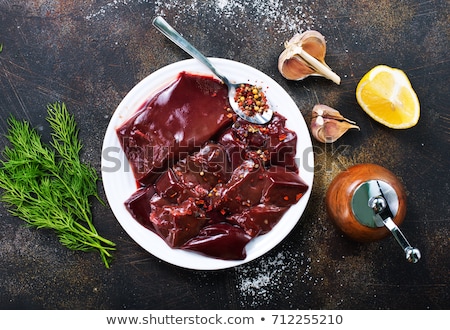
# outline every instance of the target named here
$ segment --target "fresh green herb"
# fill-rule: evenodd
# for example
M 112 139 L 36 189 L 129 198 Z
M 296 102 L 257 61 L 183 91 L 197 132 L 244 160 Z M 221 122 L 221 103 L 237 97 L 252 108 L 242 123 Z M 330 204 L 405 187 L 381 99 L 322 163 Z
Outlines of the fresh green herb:
M 79 156 L 82 146 L 78 136 L 78 130 L 73 116 L 68 112 L 64 103 L 56 103 L 47 105 L 47 119 L 52 129 L 51 144 L 44 144 L 36 130 L 30 127 L 29 123 L 25 121 L 18 121 L 12 117 L 8 119 L 9 128 L 6 136 L 11 145 L 4 148 L 2 155 L 4 159 L 0 161 L 0 188 L 4 190 L 0 200 L 8 204 L 10 213 L 22 219 L 32 226 L 51 229 L 56 232 L 61 243 L 70 249 L 85 251 L 98 250 L 104 263 L 108 268 L 112 256 L 110 251 L 115 250 L 115 244 L 99 235 L 93 224 L 89 198 L 94 197 L 101 201 L 97 191 L 98 176 L 94 168 L 82 163 Z
M 1 42 L 0 44 L 0 53 L 1 53 L 3 49 L 3 45 Z

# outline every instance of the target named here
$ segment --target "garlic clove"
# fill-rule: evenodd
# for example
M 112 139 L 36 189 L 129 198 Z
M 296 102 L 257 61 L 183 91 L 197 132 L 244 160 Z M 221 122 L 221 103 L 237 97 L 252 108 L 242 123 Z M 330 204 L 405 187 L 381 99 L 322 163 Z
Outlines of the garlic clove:
M 311 75 L 316 75 L 323 76 L 335 82 L 336 84 L 340 84 L 340 77 L 330 69 L 324 60 L 326 52 L 326 44 L 324 36 L 317 31 L 311 30 L 303 33 L 294 35 L 289 41 L 285 43 L 285 49 L 280 55 L 278 61 L 278 68 L 280 72 L 286 79 L 295 80 L 301 80 Z
M 337 120 L 341 121 L 345 121 L 350 123 L 352 124 L 356 124 L 355 122 L 344 117 L 340 114 L 340 112 L 326 105 L 322 104 L 318 104 L 313 107 L 312 113 L 312 117 L 322 116 L 323 117 Z
M 309 76 L 314 74 L 316 71 L 307 64 L 299 55 L 293 54 L 291 57 L 287 58 L 280 59 L 279 64 L 279 70 L 283 77 L 290 80 L 301 80 Z
M 332 143 L 337 140 L 351 128 L 355 128 L 359 129 L 359 127 L 355 125 L 349 123 L 345 121 L 341 122 L 333 119 L 323 119 L 323 123 L 317 130 L 313 131 L 313 136 L 319 141 L 325 143 Z
M 336 110 L 325 105 L 318 104 L 313 108 L 311 126 L 311 131 L 313 136 L 319 141 L 325 143 L 333 143 L 338 139 L 350 129 L 354 128 L 360 130 L 359 126 L 356 125 L 355 122 L 345 118 Z

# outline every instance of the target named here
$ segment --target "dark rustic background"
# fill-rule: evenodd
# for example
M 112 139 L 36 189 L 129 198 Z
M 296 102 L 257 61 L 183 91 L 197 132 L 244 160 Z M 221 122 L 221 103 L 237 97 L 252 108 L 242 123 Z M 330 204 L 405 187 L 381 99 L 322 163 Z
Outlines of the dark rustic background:
M 4 45 L 0 57 L 0 146 L 5 144 L 6 120 L 10 115 L 30 121 L 47 139 L 49 132 L 45 117 L 48 102 L 63 101 L 76 118 L 84 146 L 82 158 L 100 170 L 102 140 L 110 118 L 120 101 L 135 84 L 156 69 L 189 57 L 153 28 L 150 21 L 157 15 L 162 15 L 208 56 L 227 58 L 249 64 L 274 78 L 292 96 L 308 123 L 313 104 L 323 103 L 338 109 L 361 126 L 361 131 L 351 131 L 331 146 L 314 142 L 316 171 L 312 195 L 307 209 L 296 227 L 285 240 L 264 256 L 246 265 L 222 271 L 194 271 L 182 269 L 160 261 L 135 244 L 123 230 L 108 207 L 95 202 L 93 206 L 95 224 L 101 234 L 118 243 L 111 269 L 105 269 L 97 253 L 72 252 L 61 246 L 53 233 L 26 228 L 22 221 L 9 215 L 4 205 L 0 205 L 0 308 L 7 309 L 277 309 L 449 309 L 449 297 L 449 103 L 449 4 L 447 0 L 424 1 L 380 0 L 344 1 L 338 0 L 293 1 L 177 0 L 160 1 L 140 0 L 0 0 L 0 44 Z M 355 243 L 342 236 L 329 221 L 325 212 L 324 195 L 332 179 L 348 166 L 366 162 L 383 165 L 397 175 L 407 190 L 408 203 L 407 216 L 401 228 L 412 244 L 420 248 L 423 258 L 418 264 L 408 264 L 393 236 L 379 242 L 365 244 Z M 378 63 L 404 69 L 421 101 L 421 117 L 417 126 L 407 130 L 392 130 L 373 121 L 359 107 L 355 98 L 355 88 L 362 75 Z M 285 43 L 294 33 L 308 29 L 319 30 L 327 39 L 327 63 L 343 78 L 340 86 L 322 78 L 310 78 L 297 83 L 283 79 L 277 69 L 277 59 Z M 105 199 L 103 187 L 99 184 L 100 195 Z

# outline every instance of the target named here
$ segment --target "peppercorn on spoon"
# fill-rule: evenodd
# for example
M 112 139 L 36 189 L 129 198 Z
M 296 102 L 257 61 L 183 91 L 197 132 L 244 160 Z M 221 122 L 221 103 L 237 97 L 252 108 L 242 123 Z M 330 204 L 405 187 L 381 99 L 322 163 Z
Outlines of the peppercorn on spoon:
M 231 83 L 227 77 L 219 73 L 212 63 L 199 51 L 183 37 L 170 25 L 161 17 L 157 16 L 153 21 L 153 25 L 169 39 L 194 58 L 201 62 L 203 64 L 217 76 L 228 88 L 228 94 L 229 102 L 233 111 L 241 118 L 249 122 L 262 125 L 270 121 L 273 115 L 273 111 L 268 101 L 267 100 L 268 107 L 264 108 L 264 111 L 259 112 L 257 111 L 244 111 L 235 99 L 236 93 L 236 89 L 243 85 L 248 85 L 248 83 Z

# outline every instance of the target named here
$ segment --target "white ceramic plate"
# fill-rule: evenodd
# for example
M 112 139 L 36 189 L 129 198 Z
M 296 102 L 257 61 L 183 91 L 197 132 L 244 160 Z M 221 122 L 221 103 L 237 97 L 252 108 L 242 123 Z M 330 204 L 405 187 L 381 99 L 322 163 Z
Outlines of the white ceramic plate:
M 297 133 L 298 139 L 296 156 L 301 178 L 308 184 L 309 188 L 302 198 L 286 212 L 277 225 L 268 233 L 255 238 L 246 246 L 247 256 L 245 260 L 232 261 L 222 260 L 204 256 L 194 252 L 171 248 L 158 236 L 138 223 L 125 208 L 124 203 L 136 190 L 135 179 L 117 138 L 116 129 L 139 108 L 150 97 L 173 81 L 181 71 L 211 75 L 210 71 L 196 60 L 192 59 L 177 62 L 162 68 L 151 74 L 136 85 L 126 96 L 119 105 L 112 117 L 105 135 L 102 152 L 102 178 L 105 191 L 110 207 L 120 224 L 136 243 L 155 256 L 167 262 L 184 268 L 200 270 L 214 270 L 232 267 L 251 261 L 269 251 L 286 237 L 299 220 L 305 209 L 310 196 L 314 174 L 314 160 L 311 140 L 307 126 L 302 115 L 292 99 L 281 86 L 268 76 L 252 67 L 230 60 L 211 58 L 212 63 L 232 81 L 245 82 L 262 86 L 274 109 L 287 118 L 286 126 Z

